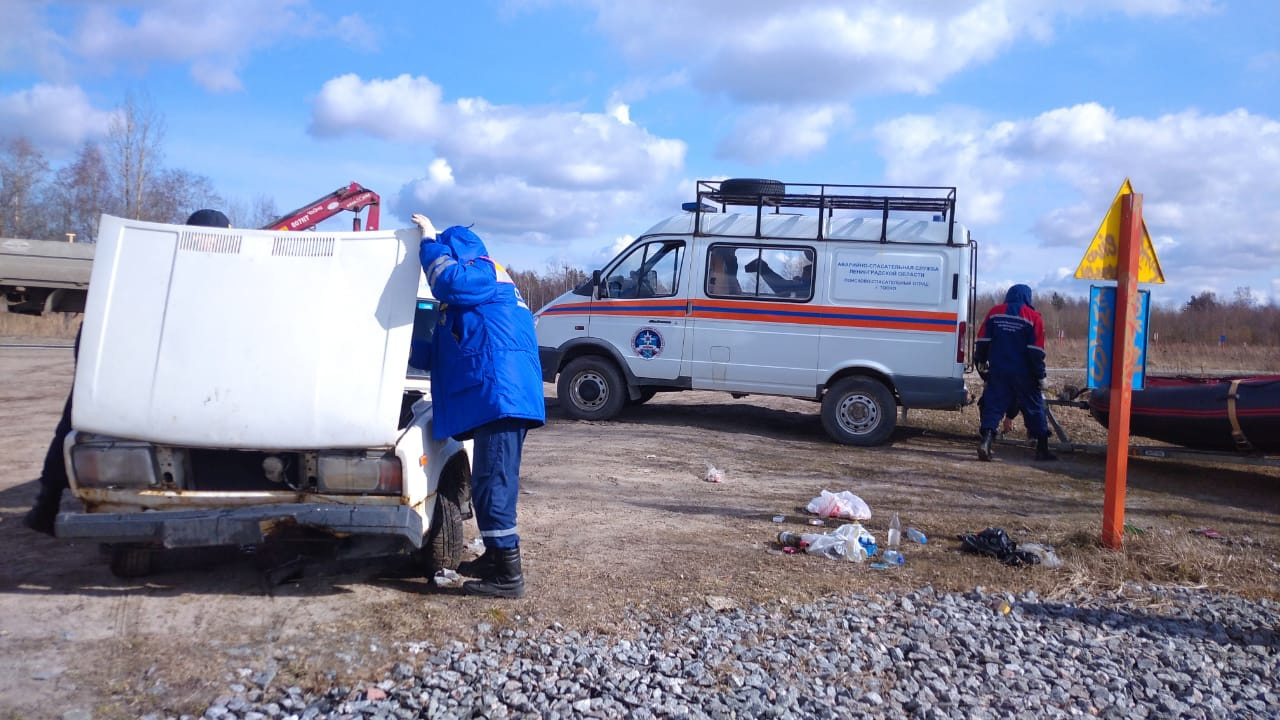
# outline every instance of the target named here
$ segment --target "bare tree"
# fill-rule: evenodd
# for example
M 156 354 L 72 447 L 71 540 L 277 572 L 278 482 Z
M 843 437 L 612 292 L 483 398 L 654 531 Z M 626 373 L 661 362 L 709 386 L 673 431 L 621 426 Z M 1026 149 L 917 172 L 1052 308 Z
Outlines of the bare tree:
M 277 207 L 274 197 L 263 194 L 259 194 L 253 198 L 251 206 L 251 227 L 264 227 L 275 219 L 281 214 Z
M 74 233 L 78 242 L 95 242 L 99 218 L 102 214 L 120 212 L 115 208 L 116 199 L 112 191 L 112 179 L 106 160 L 99 145 L 87 141 L 81 148 L 74 161 L 56 172 L 46 205 L 55 230 L 60 233 Z
M 145 95 L 140 98 L 130 92 L 111 121 L 108 132 L 108 144 L 111 166 L 120 184 L 122 209 L 125 216 L 136 219 L 155 219 L 142 216 L 147 205 L 146 195 L 162 160 L 161 146 L 164 134 L 164 120 Z
M 193 211 L 204 208 L 218 209 L 225 203 L 213 188 L 212 183 L 207 177 L 179 169 L 166 169 L 156 173 L 140 211 L 139 218 L 158 222 L 183 223 Z
M 43 156 L 30 141 L 22 136 L 5 142 L 0 153 L 0 236 L 27 238 L 44 238 L 48 233 L 48 224 L 40 207 L 42 186 L 49 171 L 49 165 Z
M 223 212 L 227 215 L 233 227 L 250 228 L 262 228 L 267 226 L 279 215 L 273 198 L 264 194 L 260 194 L 247 201 L 242 198 L 227 199 L 224 203 Z

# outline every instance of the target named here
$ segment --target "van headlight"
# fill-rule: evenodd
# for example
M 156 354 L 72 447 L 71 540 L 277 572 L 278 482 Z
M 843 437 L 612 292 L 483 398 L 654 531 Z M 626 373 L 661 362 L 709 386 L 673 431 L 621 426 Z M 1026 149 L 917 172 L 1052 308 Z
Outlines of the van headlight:
M 151 487 L 157 484 L 156 460 L 153 446 L 147 443 L 132 441 L 106 441 L 73 445 L 71 452 L 72 468 L 79 486 L 103 489 L 134 489 Z
M 350 453 L 321 453 L 317 459 L 317 483 L 319 492 L 363 494 L 400 495 L 403 487 L 403 471 L 399 458 L 392 453 L 375 453 L 354 452 Z

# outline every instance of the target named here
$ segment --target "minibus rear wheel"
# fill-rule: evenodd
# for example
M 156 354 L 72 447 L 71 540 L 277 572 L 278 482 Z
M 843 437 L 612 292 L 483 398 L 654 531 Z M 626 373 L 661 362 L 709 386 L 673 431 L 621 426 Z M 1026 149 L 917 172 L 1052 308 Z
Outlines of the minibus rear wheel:
M 822 403 L 822 423 L 828 434 L 839 443 L 860 446 L 872 446 L 881 444 L 887 440 L 896 426 L 896 406 L 892 393 L 883 383 L 869 377 L 848 377 L 836 382 L 826 393 Z
M 608 420 L 619 414 L 627 400 L 627 389 L 620 373 L 611 361 L 594 355 L 585 355 L 570 361 L 561 372 L 557 386 L 558 397 L 566 415 L 573 419 L 590 420 Z

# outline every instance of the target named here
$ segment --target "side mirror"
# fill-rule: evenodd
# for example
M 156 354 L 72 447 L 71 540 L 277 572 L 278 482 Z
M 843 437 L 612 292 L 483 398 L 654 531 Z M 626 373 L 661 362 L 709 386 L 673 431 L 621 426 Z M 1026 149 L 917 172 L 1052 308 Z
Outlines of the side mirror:
M 602 272 L 599 268 L 592 271 L 591 282 L 593 287 L 599 289 L 598 297 L 607 297 L 607 289 L 602 284 Z

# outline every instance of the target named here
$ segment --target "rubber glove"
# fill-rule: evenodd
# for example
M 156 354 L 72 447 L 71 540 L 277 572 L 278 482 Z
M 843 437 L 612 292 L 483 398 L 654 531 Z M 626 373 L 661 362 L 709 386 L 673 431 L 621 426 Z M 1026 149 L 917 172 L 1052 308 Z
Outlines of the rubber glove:
M 1038 387 L 1041 392 L 1044 392 L 1047 388 L 1047 377 L 1041 377 L 1038 381 Z
M 411 220 L 421 229 L 421 236 L 424 241 L 435 241 L 438 233 L 428 217 L 420 213 L 416 213 L 412 215 Z

